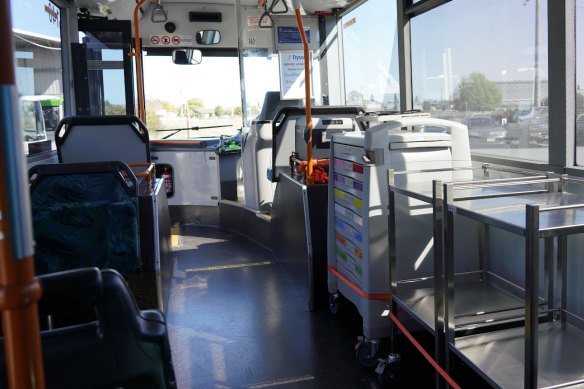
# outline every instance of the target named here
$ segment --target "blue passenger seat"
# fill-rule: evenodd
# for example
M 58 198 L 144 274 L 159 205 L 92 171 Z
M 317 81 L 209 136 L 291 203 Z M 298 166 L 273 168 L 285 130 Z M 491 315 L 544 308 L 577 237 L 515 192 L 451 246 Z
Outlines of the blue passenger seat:
M 112 161 L 85 163 L 37 165 L 29 170 L 33 225 L 35 244 L 35 274 L 43 274 L 84 267 L 112 268 L 125 275 L 135 272 L 140 266 L 140 246 L 139 217 L 136 178 L 128 166 L 121 162 Z

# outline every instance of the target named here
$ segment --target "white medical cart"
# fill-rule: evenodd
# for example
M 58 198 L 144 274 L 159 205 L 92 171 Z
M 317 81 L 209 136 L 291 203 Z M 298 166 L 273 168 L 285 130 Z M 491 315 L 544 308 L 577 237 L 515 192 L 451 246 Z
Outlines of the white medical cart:
M 334 310 L 339 293 L 355 305 L 363 319 L 363 340 L 358 346 L 358 355 L 362 364 L 373 366 L 377 364 L 376 357 L 380 340 L 391 335 L 391 329 L 388 318 L 381 315 L 389 307 L 390 291 L 388 232 L 388 171 L 445 169 L 471 166 L 467 127 L 459 123 L 417 115 L 397 115 L 362 132 L 336 134 L 332 136 L 328 205 L 328 290 L 331 295 L 330 306 Z M 408 243 L 414 250 L 422 250 L 431 242 L 432 236 L 419 236 L 419 241 Z M 408 175 L 408 180 L 432 180 L 435 176 L 422 172 L 418 175 Z M 405 200 L 401 208 L 412 209 L 416 207 L 415 200 Z M 419 210 L 431 220 L 431 207 Z M 411 232 L 416 226 L 399 226 Z M 399 275 L 417 277 L 417 272 Z

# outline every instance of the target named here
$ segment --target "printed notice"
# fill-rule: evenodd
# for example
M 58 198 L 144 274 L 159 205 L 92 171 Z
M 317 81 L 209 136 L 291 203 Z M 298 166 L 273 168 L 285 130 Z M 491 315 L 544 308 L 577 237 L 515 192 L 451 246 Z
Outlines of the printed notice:
M 248 15 L 247 18 L 247 30 L 250 31 L 256 31 L 265 30 L 260 27 L 260 22 L 261 16 L 257 15 Z M 271 31 L 268 28 L 267 31 Z
M 304 51 L 280 51 L 280 94 L 282 100 L 299 99 L 305 99 L 305 94 L 304 60 Z M 312 53 L 310 53 L 310 62 L 312 65 Z

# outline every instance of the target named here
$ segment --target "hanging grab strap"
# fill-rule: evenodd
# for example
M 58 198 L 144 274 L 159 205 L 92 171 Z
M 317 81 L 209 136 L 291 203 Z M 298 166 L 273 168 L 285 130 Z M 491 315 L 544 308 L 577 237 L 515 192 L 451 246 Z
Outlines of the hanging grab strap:
M 260 28 L 272 28 L 274 25 L 274 23 L 269 11 L 267 4 L 267 0 L 258 0 L 258 7 L 263 8 L 264 10 L 261 16 L 258 24 Z
M 286 0 L 272 0 L 271 6 L 269 8 L 270 13 L 275 14 L 284 14 L 288 13 L 289 10 Z M 277 7 L 278 3 L 282 3 L 283 7 L 284 7 L 283 10 L 277 11 L 276 9 L 276 5 Z
M 163 8 L 160 2 L 160 0 L 157 0 L 157 3 L 151 14 L 151 21 L 154 23 L 162 23 L 167 21 L 168 19 L 168 15 L 167 11 Z
M 288 13 L 289 9 L 286 0 L 272 0 L 270 6 L 267 6 L 268 0 L 258 0 L 258 6 L 263 8 L 264 10 L 260 18 L 259 23 L 259 28 L 271 28 L 275 25 L 273 19 L 271 15 L 282 14 Z M 280 2 L 283 6 L 283 9 L 277 10 L 277 7 Z

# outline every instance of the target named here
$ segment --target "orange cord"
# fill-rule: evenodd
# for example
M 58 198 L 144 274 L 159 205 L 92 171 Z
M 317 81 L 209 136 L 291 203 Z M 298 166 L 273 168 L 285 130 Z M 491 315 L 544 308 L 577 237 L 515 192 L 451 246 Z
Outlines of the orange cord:
M 368 300 L 375 300 L 386 301 L 386 302 L 391 300 L 391 296 L 388 294 L 370 294 L 364 291 L 357 286 L 341 274 L 335 269 L 332 266 L 328 265 L 327 268 L 329 272 L 330 272 L 342 281 L 362 297 Z
M 390 318 L 422 355 L 444 379 L 445 379 L 452 389 L 459 389 L 461 388 L 449 375 L 427 352 L 415 339 L 392 312 L 389 312 Z M 330 265 L 327 266 L 329 272 L 330 272 L 342 281 L 361 296 L 369 300 L 391 301 L 391 298 L 389 294 L 370 294 L 365 292 L 359 288 Z
M 397 318 L 392 312 L 389 312 L 390 318 L 395 324 L 404 334 L 408 339 L 417 349 L 422 355 L 434 368 L 446 381 L 452 389 L 459 389 L 461 388 L 449 375 L 427 352 L 415 339 Z

